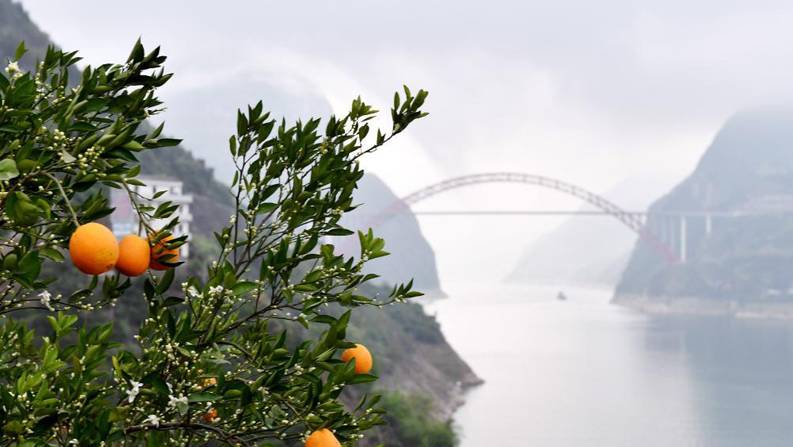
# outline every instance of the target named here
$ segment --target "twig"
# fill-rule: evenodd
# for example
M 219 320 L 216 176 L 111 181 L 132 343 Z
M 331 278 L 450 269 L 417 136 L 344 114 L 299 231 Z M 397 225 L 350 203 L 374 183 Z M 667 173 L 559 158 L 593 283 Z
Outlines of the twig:
M 66 194 L 60 182 L 56 177 L 52 175 L 47 172 L 41 172 L 55 182 L 61 194 L 70 213 L 74 223 L 76 227 L 79 227 L 80 225 L 77 215 L 71 205 L 69 197 Z

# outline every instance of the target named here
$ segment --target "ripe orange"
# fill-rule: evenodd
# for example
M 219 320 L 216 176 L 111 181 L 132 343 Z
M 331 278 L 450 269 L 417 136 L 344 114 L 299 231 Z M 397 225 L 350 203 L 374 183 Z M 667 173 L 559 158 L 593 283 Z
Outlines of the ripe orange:
M 119 256 L 119 245 L 113 233 L 106 226 L 93 222 L 78 227 L 70 238 L 69 247 L 70 256 L 74 265 L 85 274 L 96 275 L 112 270 Z
M 372 356 L 368 349 L 364 345 L 356 344 L 356 347 L 347 349 L 341 354 L 341 360 L 345 362 L 349 362 L 353 359 L 355 359 L 355 370 L 356 374 L 365 374 L 370 372 L 372 368 L 373 362 Z
M 333 433 L 333 432 L 326 428 L 322 428 L 313 432 L 307 439 L 305 443 L 305 447 L 341 447 L 341 445 Z
M 155 244 L 151 249 L 150 266 L 152 269 L 159 270 L 166 270 L 172 267 L 157 261 L 161 260 L 168 263 L 176 263 L 179 259 L 179 248 L 170 249 L 165 246 L 167 242 L 173 239 L 173 236 L 167 236 Z
M 218 417 L 218 413 L 216 409 L 214 408 L 210 408 L 202 417 L 205 422 L 210 423 L 214 422 L 217 418 Z
M 116 269 L 123 274 L 131 277 L 138 276 L 144 273 L 149 266 L 151 249 L 147 240 L 139 236 L 130 234 L 124 237 L 119 244 L 119 257 L 116 263 Z

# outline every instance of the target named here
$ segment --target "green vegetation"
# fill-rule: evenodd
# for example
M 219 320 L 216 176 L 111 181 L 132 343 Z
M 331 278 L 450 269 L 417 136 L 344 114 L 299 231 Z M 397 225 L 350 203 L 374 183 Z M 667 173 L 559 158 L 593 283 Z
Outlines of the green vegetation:
M 159 137 L 163 127 L 149 131 L 142 123 L 161 106 L 154 92 L 171 77 L 161 69 L 166 57 L 137 43 L 126 63 L 85 68 L 78 83 L 70 81 L 78 56 L 51 48 L 33 73 L 24 72 L 18 62 L 26 50 L 20 45 L 0 81 L 0 169 L 3 241 L 0 310 L 0 356 L 5 366 L 0 371 L 0 420 L 6 445 L 94 445 L 123 442 L 127 445 L 185 445 L 215 442 L 256 445 L 270 441 L 299 441 L 313 430 L 328 428 L 342 441 L 355 444 L 365 431 L 382 421 L 377 397 L 364 395 L 351 412 L 338 400 L 345 388 L 374 381 L 376 376 L 355 373 L 353 364 L 336 360 L 337 351 L 354 346 L 346 331 L 354 307 L 380 307 L 421 295 L 400 284 L 378 300 L 363 294 L 361 287 L 378 276 L 362 271 L 366 261 L 386 255 L 383 241 L 370 232 L 357 234 L 361 248 L 358 258 L 336 254 L 332 245 L 321 243 L 328 236 L 352 236 L 338 221 L 344 213 L 354 210 L 352 194 L 363 173 L 357 162 L 425 115 L 420 109 L 427 92 L 395 94 L 389 131 L 370 131 L 369 122 L 377 112 L 358 98 L 346 116 L 288 124 L 273 120 L 260 103 L 237 113 L 237 130 L 228 143 L 237 171 L 231 183 L 234 211 L 229 222 L 215 233 L 217 257 L 203 272 L 175 283 L 177 264 L 158 275 L 153 272 L 136 280 L 144 295 L 133 294 L 132 279 L 111 273 L 86 279 L 88 284 L 70 294 L 54 295 L 50 292 L 60 277 L 49 277 L 43 267 L 64 262 L 69 236 L 77 226 L 111 214 L 104 194 L 107 187 L 126 189 L 140 216 L 143 229 L 156 244 L 167 239 L 177 222 L 174 206 L 168 202 L 154 209 L 128 187 L 139 183 L 139 154 L 178 144 L 178 140 Z M 138 346 L 133 348 L 113 344 L 111 324 L 80 325 L 76 310 L 89 321 L 119 300 L 136 301 L 147 314 L 140 327 L 132 326 Z M 44 338 L 10 316 L 19 311 L 44 313 L 51 328 Z M 302 327 L 320 335 L 288 346 L 288 334 Z M 329 305 L 346 310 L 340 315 L 330 315 L 323 310 Z M 185 239 L 176 237 L 162 244 L 177 248 Z M 152 228 L 154 218 L 170 221 L 165 227 Z
M 364 307 L 353 313 L 347 337 L 365 341 L 374 354 L 378 389 L 417 391 L 433 400 L 441 420 L 448 418 L 459 397 L 458 381 L 467 386 L 479 380 L 446 342 L 433 318 L 424 314 L 419 305 L 409 303 L 382 309 Z M 213 233 L 226 225 L 233 210 L 233 201 L 228 187 L 213 179 L 211 170 L 181 144 L 162 150 L 147 151 L 137 154 L 143 174 L 167 176 L 184 182 L 185 191 L 194 196 L 190 262 L 178 269 L 174 283 L 181 283 L 187 275 L 203 275 L 208 262 L 217 258 L 218 252 Z M 51 42 L 47 35 L 37 28 L 19 5 L 7 0 L 0 1 L 0 62 L 13 57 L 18 42 L 24 39 L 30 51 L 20 64 L 23 69 L 33 69 L 35 60 L 42 58 Z M 80 321 L 90 325 L 114 321 L 112 340 L 136 346 L 133 336 L 147 315 L 147 307 L 143 300 L 126 298 L 142 296 L 143 292 L 142 281 L 133 281 L 125 293 L 126 297 L 99 311 L 81 314 Z M 58 277 L 58 281 L 47 286 L 53 295 L 66 294 L 86 286 L 86 278 L 68 263 L 44 263 L 41 277 Z M 386 426 L 376 426 L 359 444 L 363 446 L 377 445 L 377 438 L 387 440 L 386 445 L 410 445 L 398 431 Z M 23 319 L 41 333 L 47 333 L 52 329 L 41 311 L 22 311 L 14 315 Z M 366 384 L 346 389 L 342 396 L 348 405 L 354 407 L 363 394 L 372 391 Z M 410 253 L 412 269 L 426 270 L 422 255 L 400 245 L 398 251 Z M 367 207 L 391 203 L 395 197 L 391 195 L 382 199 L 356 198 Z M 390 277 L 401 277 L 390 270 L 393 263 L 375 265 L 369 269 L 376 273 L 389 271 Z M 365 288 L 364 295 L 387 294 L 389 290 L 382 288 L 375 290 Z M 72 83 L 81 78 L 81 72 L 74 68 L 70 70 Z M 152 130 L 144 121 L 138 128 L 146 134 Z
M 382 406 L 386 413 L 385 417 L 389 425 L 395 430 L 399 432 L 402 440 L 401 446 L 424 447 L 452 447 L 457 445 L 457 438 L 449 421 L 439 421 L 432 415 L 432 400 L 426 397 L 417 395 L 406 395 L 399 393 L 388 393 L 382 397 Z

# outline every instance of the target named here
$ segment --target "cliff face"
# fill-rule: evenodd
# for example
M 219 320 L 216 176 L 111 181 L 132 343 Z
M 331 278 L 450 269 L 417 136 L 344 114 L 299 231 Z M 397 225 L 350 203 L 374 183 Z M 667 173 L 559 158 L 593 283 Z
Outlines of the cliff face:
M 433 403 L 431 414 L 439 420 L 444 421 L 452 417 L 453 413 L 463 402 L 463 393 L 466 388 L 482 383 L 479 378 L 448 344 L 435 318 L 426 315 L 419 304 L 409 303 L 404 305 L 390 306 L 384 310 L 369 308 L 358 309 L 351 320 L 351 326 L 348 336 L 355 340 L 364 340 L 376 357 L 375 372 L 381 379 L 373 384 L 377 390 L 394 391 L 407 395 L 416 395 L 429 398 Z
M 15 50 L 20 42 L 24 41 L 34 57 L 30 60 L 35 60 L 36 57 L 43 57 L 46 48 L 50 41 L 48 36 L 44 33 L 31 21 L 21 5 L 14 3 L 9 0 L 0 1 L 0 63 L 4 66 L 8 58 L 14 54 Z M 32 67 L 28 61 L 24 68 L 30 69 Z
M 703 156 L 694 172 L 670 192 L 655 202 L 649 209 L 654 212 L 703 211 L 739 213 L 738 217 L 715 217 L 712 221 L 712 232 L 708 234 L 704 217 L 687 218 L 687 262 L 671 264 L 665 261 L 643 242 L 637 243 L 627 267 L 616 290 L 616 302 L 648 308 L 674 311 L 676 307 L 687 312 L 715 311 L 737 313 L 744 311 L 754 313 L 764 307 L 777 309 L 793 302 L 793 173 L 793 108 L 776 107 L 740 112 L 727 121 Z M 668 227 L 676 240 L 679 236 L 679 221 Z M 662 223 L 659 218 L 649 223 L 659 228 Z
M 409 212 L 401 212 L 388 218 L 381 217 L 381 213 L 388 213 L 400 199 L 395 194 L 383 181 L 373 174 L 367 174 L 361 180 L 355 194 L 355 203 L 363 205 L 351 213 L 343 217 L 342 224 L 352 229 L 365 231 L 372 227 L 375 234 L 386 240 L 386 250 L 392 255 L 374 260 L 367 265 L 369 271 L 380 275 L 385 282 L 391 284 L 414 280 L 415 289 L 434 296 L 442 295 L 433 249 L 423 235 L 415 215 Z M 337 245 L 347 254 L 356 255 L 359 251 L 359 246 L 354 238 L 346 238 Z M 408 207 L 398 207 L 403 211 Z

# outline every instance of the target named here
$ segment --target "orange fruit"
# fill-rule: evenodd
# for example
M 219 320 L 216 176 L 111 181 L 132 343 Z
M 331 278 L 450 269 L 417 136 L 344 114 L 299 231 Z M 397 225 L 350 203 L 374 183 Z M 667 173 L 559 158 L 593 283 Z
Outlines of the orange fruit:
M 113 233 L 104 225 L 93 222 L 78 227 L 70 238 L 69 247 L 70 256 L 73 263 L 79 270 L 86 274 L 97 275 L 112 270 L 119 256 L 119 245 Z
M 214 408 L 210 408 L 203 416 L 203 420 L 208 423 L 212 423 L 216 420 L 218 416 L 218 411 Z
M 341 354 L 341 360 L 345 362 L 349 362 L 355 358 L 355 370 L 356 374 L 365 374 L 371 371 L 373 363 L 372 355 L 366 347 L 360 344 L 356 344 L 356 347 L 347 349 Z
M 307 439 L 305 443 L 305 447 L 341 447 L 341 445 L 333 433 L 333 432 L 326 428 L 322 428 L 313 432 Z
M 148 269 L 150 261 L 151 251 L 148 241 L 140 236 L 130 234 L 124 237 L 119 244 L 119 256 L 115 266 L 118 271 L 124 275 L 132 277 L 141 275 Z
M 176 263 L 179 259 L 179 248 L 170 249 L 166 247 L 167 242 L 173 239 L 173 236 L 167 236 L 155 244 L 151 249 L 150 266 L 152 269 L 159 270 L 166 270 L 172 267 L 159 262 L 159 260 L 169 263 Z

